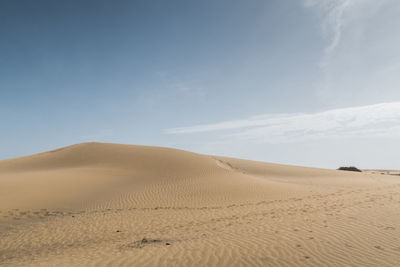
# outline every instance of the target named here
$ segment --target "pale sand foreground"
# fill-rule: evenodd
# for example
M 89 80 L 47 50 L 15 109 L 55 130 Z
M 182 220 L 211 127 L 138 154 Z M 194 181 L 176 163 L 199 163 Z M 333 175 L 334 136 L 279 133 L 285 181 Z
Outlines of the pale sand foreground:
M 22 158 L 0 161 L 0 265 L 9 266 L 37 265 L 44 266 L 400 266 L 400 177 L 288 166 L 205 155 L 164 148 L 94 143 L 85 143 Z

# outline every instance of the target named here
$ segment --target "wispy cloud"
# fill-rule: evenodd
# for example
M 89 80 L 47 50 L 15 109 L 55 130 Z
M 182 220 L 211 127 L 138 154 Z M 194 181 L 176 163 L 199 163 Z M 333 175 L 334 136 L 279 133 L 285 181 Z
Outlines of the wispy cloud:
M 381 136 L 400 136 L 400 102 L 384 103 L 365 106 L 336 109 L 315 113 L 270 114 L 258 115 L 246 119 L 221 122 L 217 123 L 175 128 L 164 130 L 169 134 L 189 134 L 221 131 L 225 131 L 222 137 L 223 140 L 244 140 L 259 143 L 275 143 L 299 141 L 313 139 L 362 136 L 368 137 Z
M 164 90 L 166 89 L 169 93 L 171 92 L 177 94 L 186 95 L 190 95 L 201 98 L 205 97 L 206 93 L 204 89 L 201 85 L 202 81 L 200 77 L 183 77 L 180 75 L 166 71 L 159 71 L 154 73 L 155 77 L 159 80 L 160 85 Z
M 316 79 L 315 83 L 316 94 L 325 102 L 336 102 L 340 98 L 348 96 L 352 93 L 357 93 L 359 98 L 369 98 L 364 89 L 368 86 L 369 82 L 365 82 L 372 79 L 366 75 L 366 71 L 372 73 L 379 70 L 381 64 L 387 64 L 381 60 L 385 58 L 386 51 L 381 49 L 388 46 L 382 44 L 382 29 L 380 32 L 373 30 L 379 28 L 379 24 L 385 20 L 385 13 L 380 12 L 384 6 L 387 8 L 389 4 L 394 5 L 395 0 L 304 0 L 305 7 L 316 12 L 320 18 L 320 27 L 326 42 L 321 58 L 320 63 L 321 76 Z M 374 90 L 383 90 L 380 88 L 374 88 Z M 370 24 L 374 21 L 373 25 Z
M 324 53 L 324 57 L 321 63 L 321 66 L 324 67 L 328 64 L 331 57 L 341 40 L 344 23 L 344 14 L 351 4 L 354 5 L 358 2 L 367 1 L 365 0 L 306 0 L 305 3 L 307 7 L 311 8 L 315 8 L 322 12 L 322 29 L 325 36 L 329 41 L 325 49 Z

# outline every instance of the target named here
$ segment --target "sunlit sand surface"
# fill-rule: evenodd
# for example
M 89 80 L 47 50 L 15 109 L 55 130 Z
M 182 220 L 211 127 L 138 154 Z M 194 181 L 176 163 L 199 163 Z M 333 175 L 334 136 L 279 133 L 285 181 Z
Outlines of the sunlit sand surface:
M 360 173 L 290 166 L 205 155 L 167 148 L 95 143 L 84 143 L 30 156 L 0 161 L 0 266 L 268 266 L 400 266 L 400 176 L 370 172 Z

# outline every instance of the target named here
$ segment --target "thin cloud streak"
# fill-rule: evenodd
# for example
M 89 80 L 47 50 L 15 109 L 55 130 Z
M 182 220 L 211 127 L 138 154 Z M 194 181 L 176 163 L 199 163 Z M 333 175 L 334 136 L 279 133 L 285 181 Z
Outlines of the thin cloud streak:
M 344 97 L 350 92 L 354 92 L 361 91 L 365 82 L 368 77 L 360 79 L 358 75 L 366 70 L 361 63 L 374 59 L 374 48 L 369 51 L 370 54 L 365 54 L 365 49 L 358 49 L 365 47 L 378 47 L 382 46 L 382 40 L 371 38 L 373 31 L 366 31 L 374 25 L 369 24 L 371 19 L 379 17 L 380 13 L 378 11 L 391 0 L 382 0 L 378 1 L 370 0 L 304 0 L 305 7 L 316 12 L 320 18 L 320 24 L 321 30 L 326 40 L 326 44 L 323 50 L 319 64 L 321 76 L 315 81 L 315 92 L 321 101 L 331 103 L 338 100 L 335 96 Z M 349 79 L 346 73 L 342 71 L 347 69 L 350 69 L 354 79 Z M 373 63 L 369 65 L 376 68 L 377 64 Z M 368 99 L 368 93 L 364 96 Z
M 316 8 L 320 10 L 324 13 L 322 23 L 322 28 L 323 32 L 327 39 L 329 39 L 329 43 L 326 47 L 324 53 L 324 57 L 321 63 L 321 67 L 324 68 L 329 62 L 335 50 L 340 43 L 342 36 L 344 13 L 349 7 L 352 1 L 348 0 L 306 0 L 305 3 L 307 7 L 312 8 Z M 353 0 L 353 4 L 361 0 Z
M 222 131 L 231 131 L 222 138 L 228 142 L 242 140 L 258 143 L 277 143 L 310 140 L 311 139 L 353 137 L 361 136 L 365 137 L 388 136 L 395 136 L 400 137 L 400 102 L 393 103 L 384 103 L 366 106 L 336 109 L 310 114 L 301 113 L 287 114 L 270 114 L 255 116 L 242 120 L 235 120 L 222 122 L 218 123 L 168 129 L 165 132 L 169 134 L 189 134 Z

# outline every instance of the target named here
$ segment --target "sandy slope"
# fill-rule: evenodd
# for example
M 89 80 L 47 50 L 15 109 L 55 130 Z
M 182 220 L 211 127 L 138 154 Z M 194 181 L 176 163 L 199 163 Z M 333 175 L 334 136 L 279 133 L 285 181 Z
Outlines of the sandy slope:
M 0 265 L 9 266 L 31 265 L 50 266 L 341 266 L 400 266 L 400 178 L 395 176 L 336 171 L 289 166 L 197 154 L 179 150 L 165 148 L 95 143 L 85 143 L 22 158 L 0 161 Z
M 365 173 L 373 174 L 377 174 L 390 175 L 400 176 L 400 170 L 392 170 L 376 169 L 368 169 L 366 170 L 361 170 Z

